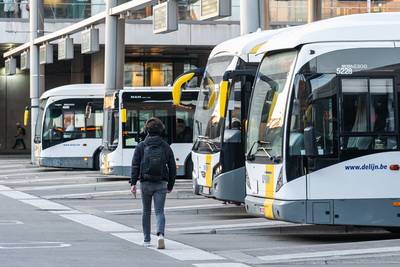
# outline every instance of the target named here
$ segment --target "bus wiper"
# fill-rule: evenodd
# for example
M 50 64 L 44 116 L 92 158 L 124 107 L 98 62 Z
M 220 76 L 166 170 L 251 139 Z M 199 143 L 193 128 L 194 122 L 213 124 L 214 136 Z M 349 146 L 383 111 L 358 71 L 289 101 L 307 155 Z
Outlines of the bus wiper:
M 255 157 L 256 152 L 261 150 L 266 154 L 270 161 L 276 159 L 272 156 L 270 154 L 267 150 L 267 149 L 262 146 L 257 147 L 255 153 L 252 153 L 253 149 L 255 145 L 255 144 L 262 145 L 271 145 L 271 143 L 266 141 L 260 140 L 256 140 L 258 141 L 254 141 L 249 151 L 247 158 L 247 160 L 253 161 L 255 158 Z

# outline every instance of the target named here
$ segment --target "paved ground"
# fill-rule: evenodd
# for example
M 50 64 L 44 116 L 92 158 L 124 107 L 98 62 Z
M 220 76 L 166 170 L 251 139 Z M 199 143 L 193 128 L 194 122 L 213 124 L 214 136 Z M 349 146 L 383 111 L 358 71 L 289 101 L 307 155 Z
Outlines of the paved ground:
M 192 196 L 190 180 L 179 180 L 174 191 L 167 197 L 167 250 L 157 251 L 155 247 L 145 248 L 141 246 L 142 240 L 140 206 L 140 194 L 136 200 L 130 193 L 127 179 L 106 178 L 93 171 L 79 171 L 44 168 L 37 168 L 30 165 L 28 159 L 22 156 L 0 157 L 0 266 L 176 266 L 225 267 L 258 266 L 320 266 L 324 265 L 341 266 L 400 266 L 400 235 L 391 234 L 382 229 L 297 225 L 249 217 L 241 206 L 226 205 L 211 199 Z

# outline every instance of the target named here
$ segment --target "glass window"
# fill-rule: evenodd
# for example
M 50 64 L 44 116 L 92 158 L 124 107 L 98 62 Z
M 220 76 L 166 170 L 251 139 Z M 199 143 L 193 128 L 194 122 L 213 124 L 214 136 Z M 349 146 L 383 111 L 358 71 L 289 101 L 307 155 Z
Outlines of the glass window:
M 191 110 L 176 110 L 176 132 L 174 140 L 175 143 L 192 143 L 193 135 L 193 117 L 194 111 L 193 109 Z
M 343 110 L 343 128 L 344 132 L 366 132 L 368 128 L 368 112 L 367 107 L 368 83 L 368 79 L 342 79 Z
M 172 85 L 173 81 L 173 64 L 169 62 L 164 63 L 152 62 L 146 62 L 145 65 L 145 86 L 163 86 Z
M 392 79 L 371 79 L 370 82 L 371 108 L 371 126 L 373 132 L 393 132 L 395 129 L 394 120 L 395 122 L 394 107 L 394 94 L 393 90 L 394 88 Z
M 287 103 L 288 87 L 287 82 L 290 70 L 296 56 L 296 51 L 289 51 L 265 57 L 262 62 L 257 75 L 254 88 L 250 107 L 248 131 L 247 142 L 247 149 L 249 153 L 261 156 L 267 156 L 267 151 L 270 156 L 278 157 L 282 157 L 282 148 L 284 115 Z
M 124 64 L 124 82 L 125 86 L 139 87 L 144 86 L 144 66 L 142 62 L 129 62 Z
M 194 140 L 199 136 L 205 136 L 211 139 L 219 140 L 221 134 L 220 115 L 218 107 L 219 88 L 223 75 L 226 70 L 231 70 L 236 68 L 238 62 L 237 58 L 230 56 L 223 56 L 210 59 L 207 65 L 200 88 L 195 116 L 195 133 Z
M 342 79 L 343 108 L 342 121 L 343 132 L 346 136 L 341 137 L 342 149 L 347 150 L 372 150 L 393 149 L 397 148 L 397 142 L 395 136 L 385 136 L 381 134 L 394 134 L 395 128 L 395 123 L 394 90 L 393 79 L 387 78 L 383 78 L 369 79 L 366 78 L 362 79 Z M 365 133 L 361 136 L 359 133 Z

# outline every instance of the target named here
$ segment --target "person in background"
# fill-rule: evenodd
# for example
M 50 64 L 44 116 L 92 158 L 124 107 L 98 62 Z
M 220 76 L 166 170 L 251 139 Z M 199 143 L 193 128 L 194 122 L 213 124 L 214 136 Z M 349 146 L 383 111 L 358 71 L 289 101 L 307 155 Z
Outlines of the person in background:
M 173 152 L 168 143 L 163 140 L 161 136 L 165 127 L 160 119 L 154 117 L 147 120 L 145 124 L 145 128 L 147 135 L 144 141 L 139 143 L 135 150 L 132 162 L 131 185 L 131 191 L 136 197 L 136 185 L 138 180 L 140 180 L 141 188 L 143 210 L 142 219 L 142 224 L 144 236 L 144 241 L 143 245 L 147 247 L 150 246 L 151 236 L 151 209 L 152 201 L 154 198 L 155 211 L 157 223 L 157 234 L 158 238 L 157 249 L 165 249 L 164 235 L 165 231 L 165 217 L 164 210 L 166 194 L 172 191 L 175 182 L 176 172 L 176 164 Z
M 15 4 L 16 4 L 14 0 L 3 0 L 4 6 L 4 10 L 3 8 L 6 18 L 12 18 L 14 15 L 15 8 Z
M 18 122 L 17 121 L 16 126 L 17 128 L 15 138 L 15 143 L 12 149 L 16 149 L 18 145 L 22 145 L 24 150 L 26 149 L 26 146 L 24 141 L 24 137 L 26 133 L 25 128 L 21 126 L 22 125 Z

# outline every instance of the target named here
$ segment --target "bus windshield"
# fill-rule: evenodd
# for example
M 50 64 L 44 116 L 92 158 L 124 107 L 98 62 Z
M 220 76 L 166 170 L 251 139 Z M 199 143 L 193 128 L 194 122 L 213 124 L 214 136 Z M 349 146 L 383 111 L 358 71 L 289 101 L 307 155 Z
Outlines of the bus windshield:
M 237 57 L 229 56 L 222 56 L 213 58 L 208 61 L 207 65 L 201 85 L 194 119 L 195 123 L 194 128 L 194 141 L 200 136 L 203 136 L 210 139 L 217 139 L 221 136 L 220 113 L 218 106 L 219 86 L 225 71 L 235 69 L 237 65 L 238 59 Z
M 126 122 L 123 126 L 122 136 L 123 144 L 123 148 L 135 148 L 138 143 L 144 140 L 147 134 L 144 130 L 145 122 L 152 117 L 158 117 L 164 123 L 165 129 L 162 137 L 169 143 L 192 143 L 193 131 L 192 127 L 193 123 L 193 116 L 195 108 L 193 101 L 197 96 L 197 92 L 185 92 L 183 95 L 182 107 L 177 108 L 173 106 L 170 91 L 162 92 L 126 92 L 122 94 L 123 102 L 123 108 L 126 109 Z
M 296 56 L 296 51 L 289 51 L 280 53 L 265 57 L 261 63 L 256 79 L 255 83 L 250 108 L 247 141 L 247 152 L 253 155 L 277 157 L 277 158 L 282 156 L 283 127 L 285 110 L 286 106 L 289 86 L 287 84 L 289 73 Z
M 55 102 L 49 105 L 46 109 L 44 118 L 42 139 L 43 149 L 59 144 L 76 139 L 89 138 L 102 138 L 103 110 L 103 103 L 102 99 L 63 99 Z M 90 114 L 86 114 L 87 106 L 90 105 Z

